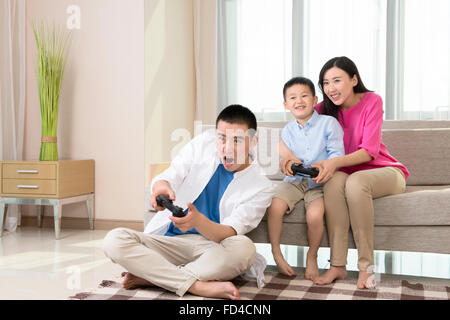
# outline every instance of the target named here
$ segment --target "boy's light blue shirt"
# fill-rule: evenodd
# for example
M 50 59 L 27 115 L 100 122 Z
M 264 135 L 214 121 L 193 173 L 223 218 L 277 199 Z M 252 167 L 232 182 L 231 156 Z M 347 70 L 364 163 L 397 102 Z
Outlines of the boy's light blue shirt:
M 288 148 L 292 151 L 295 156 L 303 162 L 303 166 L 307 168 L 320 161 L 337 157 L 345 154 L 343 139 L 343 130 L 340 124 L 334 117 L 325 115 L 320 115 L 314 110 L 313 115 L 303 127 L 296 121 L 289 122 L 282 130 L 281 137 Z M 285 177 L 284 181 L 296 181 L 301 182 L 304 176 L 308 179 L 308 185 L 310 189 L 315 188 L 322 185 L 313 182 L 309 176 L 296 175 L 296 177 Z

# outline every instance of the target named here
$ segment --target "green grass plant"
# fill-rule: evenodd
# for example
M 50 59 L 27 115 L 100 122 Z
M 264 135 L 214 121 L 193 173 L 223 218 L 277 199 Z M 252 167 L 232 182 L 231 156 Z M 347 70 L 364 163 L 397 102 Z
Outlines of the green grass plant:
M 42 130 L 42 137 L 49 137 L 56 140 L 59 107 L 59 103 L 61 88 L 67 57 L 68 48 L 70 44 L 71 32 L 63 29 L 62 27 L 57 27 L 54 23 L 51 27 L 43 22 L 37 24 L 33 22 L 32 26 L 37 47 L 37 76 L 41 118 Z M 58 157 L 57 142 L 41 142 L 40 155 L 39 159 L 42 161 L 57 161 Z M 42 140 L 49 140 L 48 138 Z

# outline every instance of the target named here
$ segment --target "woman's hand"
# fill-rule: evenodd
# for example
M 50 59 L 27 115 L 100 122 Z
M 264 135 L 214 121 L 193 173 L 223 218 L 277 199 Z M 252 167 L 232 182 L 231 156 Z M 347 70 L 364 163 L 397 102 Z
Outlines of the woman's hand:
M 310 166 L 319 170 L 319 174 L 316 178 L 312 178 L 312 180 L 316 183 L 323 184 L 325 183 L 333 177 L 335 170 L 336 172 L 337 166 L 336 161 L 333 159 L 329 159 L 325 160 L 322 160 Z
M 280 162 L 280 169 L 282 172 L 284 174 L 291 177 L 294 177 L 293 173 L 291 168 L 293 164 L 297 163 L 298 164 L 302 164 L 302 161 L 295 157 L 296 156 L 291 156 L 291 157 L 283 159 Z

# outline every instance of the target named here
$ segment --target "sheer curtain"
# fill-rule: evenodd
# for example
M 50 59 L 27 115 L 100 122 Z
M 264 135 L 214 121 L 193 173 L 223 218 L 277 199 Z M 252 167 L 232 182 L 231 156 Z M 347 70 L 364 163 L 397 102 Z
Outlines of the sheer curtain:
M 285 82 L 293 76 L 301 75 L 310 78 L 317 86 L 320 69 L 326 61 L 335 56 L 347 55 L 356 63 L 367 87 L 378 92 L 384 99 L 385 85 L 386 28 L 386 1 L 382 0 L 359 1 L 352 0 L 218 0 L 218 60 L 219 102 L 223 105 L 234 103 L 241 103 L 254 111 L 259 121 L 283 121 L 291 119 L 289 112 L 285 112 L 283 105 L 282 88 Z M 320 102 L 323 98 L 316 87 Z
M 317 85 L 319 73 L 325 62 L 336 56 L 346 56 L 353 60 L 357 66 L 362 79 L 367 88 L 376 92 L 385 100 L 386 39 L 386 1 L 380 0 L 361 1 L 357 0 L 304 0 L 304 14 L 305 20 L 303 50 L 303 73 Z M 318 89 L 319 102 L 322 100 L 322 95 Z
M 196 101 L 195 120 L 200 121 L 205 124 L 214 124 L 217 114 L 217 84 L 216 35 L 216 1 L 206 0 L 194 0 L 194 58 L 196 81 Z
M 435 0 L 431 2 L 423 0 L 409 0 L 404 2 L 404 48 L 402 53 L 404 74 L 403 78 L 400 115 L 402 119 L 439 120 L 450 120 L 450 0 Z
M 0 5 L 0 119 L 0 160 L 21 160 L 23 151 L 24 129 L 25 89 L 25 77 L 26 73 L 25 54 L 25 29 L 26 25 L 25 18 L 25 0 L 1 0 Z M 20 213 L 17 205 L 10 205 L 4 223 L 6 230 L 11 231 L 15 231 L 17 226 L 20 222 Z
M 254 111 L 260 121 L 275 121 L 286 120 L 286 112 L 283 112 L 281 90 L 282 86 L 291 76 L 302 75 L 308 77 L 317 85 L 319 72 L 324 63 L 332 57 L 346 55 L 355 62 L 367 88 L 379 94 L 383 98 L 386 119 L 425 120 L 450 120 L 450 2 L 446 0 L 427 1 L 423 0 L 338 0 L 218 0 L 218 93 L 219 107 L 233 103 L 244 104 Z M 323 98 L 318 91 L 319 101 Z
M 258 120 L 286 120 L 283 105 L 282 86 L 292 75 L 292 0 L 219 0 L 218 6 L 218 94 L 219 108 L 223 108 L 227 105 L 236 103 L 241 104 L 251 109 L 256 115 Z M 282 119 L 273 119 L 281 115 Z

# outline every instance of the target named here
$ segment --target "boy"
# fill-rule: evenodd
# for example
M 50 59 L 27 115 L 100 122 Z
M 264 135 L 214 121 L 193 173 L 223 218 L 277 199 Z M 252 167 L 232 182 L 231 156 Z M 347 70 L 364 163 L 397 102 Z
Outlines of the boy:
M 124 228 L 114 229 L 107 234 L 104 243 L 104 250 L 106 255 L 129 271 L 123 282 L 123 287 L 129 289 L 139 286 L 158 286 L 182 296 L 187 292 L 201 296 L 217 298 L 239 299 L 239 292 L 230 280 L 250 269 L 255 259 L 256 249 L 252 241 L 244 235 L 259 224 L 273 196 L 273 189 L 270 180 L 260 174 L 260 168 L 256 161 L 252 162 L 250 154 L 257 142 L 256 131 L 256 118 L 250 110 L 240 105 L 231 105 L 221 112 L 216 121 L 216 130 L 204 132 L 188 143 L 173 160 L 169 168 L 152 180 L 150 204 L 158 211 L 143 233 Z M 164 195 L 173 200 L 175 205 L 186 208 L 186 216 L 180 218 L 171 216 L 171 212 L 157 205 L 156 200 L 157 195 Z
M 295 77 L 288 81 L 283 87 L 284 105 L 285 109 L 289 110 L 296 120 L 287 124 L 282 131 L 280 144 L 284 143 L 293 153 L 304 167 L 309 167 L 319 161 L 344 155 L 343 130 L 335 118 L 328 116 L 320 115 L 314 110 L 314 106 L 317 102 L 314 85 L 310 80 L 302 77 Z M 285 213 L 290 213 L 298 202 L 303 199 L 305 204 L 309 247 L 306 264 L 305 279 L 314 280 L 319 275 L 317 263 L 317 253 L 322 239 L 324 228 L 323 218 L 324 214 L 324 207 L 322 185 L 317 184 L 307 175 L 298 175 L 294 177 L 286 177 L 283 182 L 276 187 L 275 195 L 268 210 L 268 227 L 269 239 L 271 243 L 273 256 L 279 271 L 284 274 L 290 276 L 294 275 L 294 271 L 284 258 L 281 252 L 280 245 L 283 217 Z

